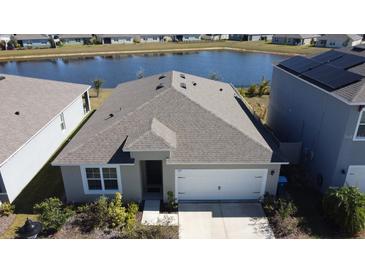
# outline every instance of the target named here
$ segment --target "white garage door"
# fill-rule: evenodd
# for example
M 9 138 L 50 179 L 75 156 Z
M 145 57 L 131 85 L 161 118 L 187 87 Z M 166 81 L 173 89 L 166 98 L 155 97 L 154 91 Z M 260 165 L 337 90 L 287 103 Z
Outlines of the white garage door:
M 244 199 L 257 199 L 264 194 L 267 176 L 267 169 L 183 169 L 175 171 L 177 200 L 224 200 L 233 199 L 237 200 Z
M 365 166 L 349 166 L 348 173 L 347 171 L 346 181 L 347 185 L 351 186 L 355 186 L 359 188 L 362 192 L 365 192 Z

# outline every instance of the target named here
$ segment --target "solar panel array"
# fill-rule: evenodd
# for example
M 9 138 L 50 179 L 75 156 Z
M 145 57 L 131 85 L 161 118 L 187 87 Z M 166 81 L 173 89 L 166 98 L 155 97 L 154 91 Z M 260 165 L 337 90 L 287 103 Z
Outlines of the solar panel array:
M 324 64 L 314 69 L 308 71 L 302 74 L 303 77 L 316 82 L 330 88 L 331 90 L 335 90 L 348 85 L 352 83 L 356 82 L 362 79 L 362 76 L 333 66 Z
M 314 57 L 310 59 L 302 56 L 298 56 L 282 61 L 278 66 L 306 80 L 316 84 L 330 91 L 338 89 L 361 80 L 364 76 L 345 70 L 352 67 L 365 63 L 365 57 L 349 54 L 343 52 L 332 50 Z

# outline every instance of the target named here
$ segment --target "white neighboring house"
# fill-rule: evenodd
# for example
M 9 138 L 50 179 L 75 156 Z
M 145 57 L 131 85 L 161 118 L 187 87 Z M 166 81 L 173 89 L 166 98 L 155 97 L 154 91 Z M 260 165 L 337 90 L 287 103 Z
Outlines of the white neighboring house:
M 214 41 L 223 40 L 228 40 L 229 38 L 229 34 L 202 34 L 201 37 L 202 40 L 210 40 Z
M 7 48 L 8 43 L 11 39 L 11 35 L 9 34 L 0 34 L 0 41 L 4 41 L 5 43 L 5 51 Z
M 86 85 L 62 82 L 1 74 L 0 79 L 0 94 L 1 98 L 0 121 L 0 202 L 13 202 L 18 195 L 40 170 L 63 143 L 78 126 L 90 110 L 88 91 L 90 87 Z
M 328 34 L 318 38 L 316 45 L 318 47 L 337 48 L 346 47 L 350 47 L 358 45 L 362 43 L 362 39 L 363 39 L 360 35 L 354 34 Z
M 98 41 L 102 44 L 133 44 L 134 42 L 134 35 L 120 34 L 97 34 L 96 36 Z

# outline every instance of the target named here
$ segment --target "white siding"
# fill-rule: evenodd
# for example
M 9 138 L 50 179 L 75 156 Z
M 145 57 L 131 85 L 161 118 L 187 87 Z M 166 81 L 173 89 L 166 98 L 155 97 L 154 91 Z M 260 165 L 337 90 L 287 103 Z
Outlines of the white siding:
M 66 125 L 66 129 L 63 131 L 60 126 L 61 120 L 59 115 L 53 118 L 53 120 L 27 143 L 15 154 L 3 164 L 0 169 L 8 197 L 9 201 L 12 202 L 22 190 L 38 172 L 70 134 L 74 131 L 84 117 L 85 116 L 82 102 L 82 98 L 81 96 L 63 111 Z

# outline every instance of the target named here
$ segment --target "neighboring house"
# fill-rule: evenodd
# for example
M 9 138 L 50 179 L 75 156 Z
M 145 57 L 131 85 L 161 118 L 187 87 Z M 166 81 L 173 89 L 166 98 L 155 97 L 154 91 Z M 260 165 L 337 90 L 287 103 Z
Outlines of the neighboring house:
M 1 49 L 3 50 L 7 50 L 8 48 L 8 44 L 11 39 L 11 35 L 9 34 L 0 34 L 0 51 Z
M 0 201 L 12 202 L 23 189 L 46 163 L 50 158 L 77 127 L 89 111 L 88 86 L 84 85 L 1 74 L 0 79 L 0 94 L 1 100 L 0 117 Z
M 321 189 L 325 190 L 330 186 L 342 186 L 346 184 L 360 187 L 365 192 L 365 55 L 365 45 L 360 45 L 352 49 L 346 48 L 326 52 L 310 58 L 298 56 L 284 61 L 274 66 L 268 116 L 268 125 L 281 141 L 302 143 L 302 153 L 301 161 L 307 168 L 316 180 Z
M 52 39 L 47 35 L 45 34 L 15 34 L 11 36 L 11 39 L 16 41 L 19 45 L 20 47 L 25 48 L 50 48 L 52 45 L 50 40 Z
M 258 125 L 231 85 L 175 71 L 120 84 L 115 90 L 51 164 L 61 167 L 67 201 L 72 202 L 92 201 L 101 195 L 111 195 L 117 191 L 122 192 L 124 199 L 139 201 L 152 198 L 166 200 L 168 191 L 172 191 L 177 200 L 256 200 L 263 196 L 265 192 L 276 194 L 277 183 L 281 165 L 280 160 L 259 131 L 263 127 Z
M 274 44 L 293 45 L 310 45 L 315 43 L 320 36 L 321 35 L 313 34 L 274 34 L 272 37 L 272 43 Z
M 196 42 L 201 41 L 201 35 L 199 34 L 182 34 L 178 35 L 175 35 L 173 40 L 177 42 Z
M 68 45 L 85 45 L 90 44 L 90 39 L 91 41 L 92 35 L 90 34 L 59 34 L 58 37 L 54 37 L 57 39 L 58 38 L 63 44 Z
M 326 34 L 328 35 L 324 35 L 317 40 L 316 45 L 318 47 L 337 48 L 346 47 L 350 47 L 358 45 L 362 43 L 362 38 L 360 35 L 352 34 Z
M 102 44 L 133 44 L 134 42 L 134 37 L 133 35 L 119 34 L 97 34 L 96 36 L 98 41 Z
M 230 34 L 229 36 L 229 40 L 240 41 L 257 41 L 262 40 L 267 41 L 265 40 L 270 40 L 272 39 L 272 35 L 268 34 Z
M 228 40 L 229 38 L 229 34 L 202 34 L 201 37 L 202 40 L 210 40 L 214 41 L 221 40 Z
M 153 35 L 138 35 L 136 36 L 136 40 L 141 43 L 155 43 L 162 42 L 163 40 L 163 35 L 154 34 L 156 35 L 151 34 Z

